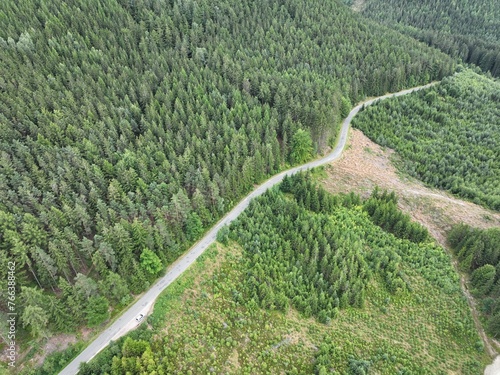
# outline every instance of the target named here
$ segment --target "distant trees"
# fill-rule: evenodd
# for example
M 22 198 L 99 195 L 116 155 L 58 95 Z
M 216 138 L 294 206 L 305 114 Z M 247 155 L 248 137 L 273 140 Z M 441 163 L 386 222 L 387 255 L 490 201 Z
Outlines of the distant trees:
M 337 316 L 338 310 L 350 306 L 363 307 L 366 287 L 375 273 L 380 275 L 389 291 L 397 293 L 407 289 L 407 285 L 399 267 L 400 257 L 394 249 L 377 243 L 374 226 L 360 207 L 368 207 L 367 212 L 373 208 L 383 213 L 376 223 L 390 232 L 393 226 L 399 222 L 402 229 L 396 236 L 418 242 L 424 241 L 427 237 L 427 231 L 419 225 L 409 221 L 409 217 L 401 213 L 396 206 L 394 193 L 375 191 L 371 198 L 363 203 L 358 195 L 334 196 L 315 186 L 308 174 L 300 173 L 291 177 L 284 177 L 279 189 L 272 189 L 260 198 L 251 202 L 250 206 L 231 226 L 230 238 L 240 243 L 245 249 L 245 266 L 247 277 L 244 284 L 246 299 L 258 301 L 263 308 L 285 310 L 291 305 L 306 316 L 315 316 L 321 323 L 328 323 Z M 286 199 L 281 192 L 293 194 L 293 200 Z M 353 207 L 359 207 L 360 216 L 354 213 Z
M 221 243 L 227 245 L 229 237 L 229 233 L 230 231 L 228 226 L 226 225 L 225 225 L 221 227 L 217 233 L 217 237 L 216 240 Z
M 354 375 L 367 375 L 371 366 L 371 362 L 366 360 L 360 360 L 352 358 L 351 358 L 349 362 L 349 365 L 350 373 Z
M 363 14 L 433 46 L 454 57 L 459 57 L 465 62 L 477 65 L 485 72 L 490 72 L 494 76 L 500 76 L 500 35 L 498 31 L 500 27 L 500 8 L 488 0 L 450 2 L 445 0 L 423 0 L 418 2 L 406 0 L 367 0 L 363 8 Z
M 315 357 L 314 370 L 315 375 L 327 375 L 331 373 L 330 369 L 332 368 L 334 362 L 336 352 L 334 344 L 330 340 L 326 340 L 322 342 L 317 352 Z
M 130 292 L 127 285 L 125 280 L 115 273 L 110 271 L 107 275 L 105 279 L 99 281 L 99 288 L 107 299 L 114 303 L 118 303 L 122 301 L 122 299 L 128 297 Z
M 413 242 L 418 243 L 425 241 L 428 237 L 428 232 L 426 228 L 419 224 L 411 221 L 410 216 L 401 212 L 397 206 L 397 198 L 394 192 L 388 193 L 387 191 L 379 192 L 377 187 L 372 193 L 370 198 L 363 204 L 363 208 L 369 215 L 373 222 L 389 232 L 400 238 L 408 239 Z
M 495 280 L 496 270 L 494 266 L 489 264 L 480 267 L 474 270 L 471 275 L 471 282 L 474 288 L 475 293 L 479 295 L 487 295 L 491 289 Z
M 89 298 L 85 312 L 86 316 L 87 324 L 91 327 L 96 326 L 104 322 L 109 319 L 109 302 L 106 298 L 101 296 L 100 297 L 94 296 Z
M 292 148 L 290 156 L 292 163 L 297 164 L 301 164 L 310 159 L 312 155 L 313 149 L 312 141 L 308 133 L 302 129 L 298 129 L 294 135 L 292 139 Z
M 149 249 L 145 248 L 142 252 L 140 258 L 140 262 L 141 266 L 145 271 L 151 275 L 157 275 L 159 271 L 163 270 L 163 266 L 161 261 L 157 255 Z
M 46 311 L 41 308 L 42 307 L 31 305 L 27 305 L 23 312 L 22 319 L 24 328 L 29 328 L 31 334 L 35 339 L 41 336 L 48 337 L 47 325 L 49 317 Z
M 188 217 L 186 223 L 186 235 L 189 241 L 193 241 L 197 239 L 203 232 L 203 224 L 199 216 L 195 213 L 191 213 Z

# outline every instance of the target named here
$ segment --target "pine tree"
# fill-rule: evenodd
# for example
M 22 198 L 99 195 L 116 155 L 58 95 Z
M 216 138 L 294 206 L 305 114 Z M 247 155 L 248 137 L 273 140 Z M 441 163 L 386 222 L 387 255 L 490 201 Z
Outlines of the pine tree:
M 309 133 L 302 129 L 298 129 L 294 135 L 292 139 L 292 150 L 290 155 L 292 163 L 299 164 L 303 163 L 311 158 L 313 150 L 312 141 Z

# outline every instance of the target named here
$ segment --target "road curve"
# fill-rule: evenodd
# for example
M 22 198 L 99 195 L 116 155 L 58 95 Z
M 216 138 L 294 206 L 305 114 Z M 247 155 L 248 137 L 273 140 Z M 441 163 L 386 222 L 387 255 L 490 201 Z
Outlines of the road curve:
M 182 256 L 169 266 L 165 275 L 160 279 L 141 297 L 91 343 L 71 362 L 61 371 L 59 375 L 73 375 L 77 374 L 81 362 L 87 362 L 108 345 L 113 340 L 117 339 L 136 327 L 135 318 L 141 313 L 145 315 L 149 312 L 155 300 L 164 289 L 168 286 L 190 266 L 216 238 L 216 234 L 221 227 L 230 223 L 240 215 L 249 204 L 250 200 L 261 195 L 267 190 L 281 181 L 285 175 L 289 176 L 302 171 L 326 164 L 338 158 L 341 154 L 346 144 L 349 126 L 353 118 L 363 106 L 368 106 L 379 100 L 405 95 L 435 85 L 437 81 L 429 84 L 382 96 L 362 102 L 352 109 L 347 118 L 343 121 L 338 142 L 334 149 L 324 157 L 290 169 L 274 176 L 263 183 L 244 198 L 228 213 L 200 240 L 195 244 Z

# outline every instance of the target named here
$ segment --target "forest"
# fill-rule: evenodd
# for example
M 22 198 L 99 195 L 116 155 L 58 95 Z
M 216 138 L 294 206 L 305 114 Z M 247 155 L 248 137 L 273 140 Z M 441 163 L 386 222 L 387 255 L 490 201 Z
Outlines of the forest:
M 500 122 L 500 81 L 479 74 L 471 70 L 465 70 L 443 80 L 433 87 L 410 95 L 381 102 L 367 108 L 354 119 L 353 126 L 361 130 L 371 139 L 380 145 L 390 147 L 396 151 L 401 159 L 397 164 L 404 172 L 423 181 L 433 187 L 446 190 L 458 196 L 498 211 L 500 207 Z
M 426 235 L 410 240 L 406 237 L 418 228 L 407 225 L 409 218 L 390 205 L 398 199 L 393 193 L 376 191 L 366 201 L 354 194 L 334 196 L 312 183 L 309 175 L 303 173 L 287 179 L 252 202 L 247 210 L 228 228 L 219 232 L 218 244 L 212 245 L 198 262 L 162 294 L 146 324 L 114 343 L 89 363 L 82 366 L 79 375 L 110 374 L 236 373 L 241 374 L 414 374 L 479 373 L 486 357 L 449 256 Z M 37 375 L 49 374 L 56 362 L 48 360 Z M 380 212 L 375 222 L 370 212 L 374 206 Z M 407 230 L 392 231 L 399 224 Z
M 413 37 L 439 49 L 451 56 L 460 58 L 465 62 L 475 64 L 486 72 L 490 71 L 493 76 L 500 76 L 500 8 L 497 1 L 483 0 L 459 0 L 455 1 L 445 0 L 365 0 L 363 7 L 362 14 L 368 17 Z
M 469 275 L 473 294 L 478 300 L 480 305 L 479 310 L 482 313 L 485 327 L 494 338 L 500 337 L 500 228 L 493 228 L 485 230 L 473 228 L 463 223 L 452 228 L 448 235 L 448 241 L 456 256 L 462 269 Z
M 428 238 L 427 230 L 416 223 L 411 223 L 409 217 L 397 209 L 395 195 L 375 190 L 370 198 L 362 204 L 359 196 L 352 194 L 341 196 L 332 196 L 321 188 L 316 188 L 308 179 L 307 175 L 301 174 L 291 178 L 285 178 L 281 185 L 281 192 L 294 194 L 295 202 L 289 202 L 276 191 L 270 192 L 242 214 L 240 219 L 232 226 L 231 239 L 240 243 L 249 255 L 246 264 L 248 279 L 244 285 L 245 300 L 253 299 L 263 308 L 285 310 L 290 303 L 306 317 L 313 315 L 326 324 L 337 315 L 339 309 L 349 306 L 364 307 L 366 285 L 375 277 L 382 278 L 388 290 L 395 293 L 407 289 L 406 278 L 400 268 L 401 255 L 382 241 L 378 243 L 375 237 L 371 238 L 369 233 L 358 234 L 349 229 L 358 221 L 341 208 L 362 208 L 372 222 L 399 238 L 409 239 L 420 244 Z M 309 211 L 327 215 L 305 215 Z M 371 246 L 367 252 L 367 242 Z M 334 219 L 329 215 L 335 213 Z
M 58 332 L 74 332 L 78 326 L 98 327 L 150 285 L 176 257 L 186 249 L 256 183 L 286 166 L 314 156 L 334 142 L 340 119 L 348 113 L 352 104 L 363 98 L 443 78 L 455 70 L 455 62 L 445 54 L 363 18 L 336 1 L 224 1 L 116 0 L 23 1 L 5 0 L 0 2 L 0 231 L 1 297 L 5 297 L 8 261 L 16 259 L 19 330 L 25 329 L 24 350 L 32 338 L 47 338 Z M 7 298 L 0 298 L 3 311 Z M 364 290 L 360 280 L 357 291 Z

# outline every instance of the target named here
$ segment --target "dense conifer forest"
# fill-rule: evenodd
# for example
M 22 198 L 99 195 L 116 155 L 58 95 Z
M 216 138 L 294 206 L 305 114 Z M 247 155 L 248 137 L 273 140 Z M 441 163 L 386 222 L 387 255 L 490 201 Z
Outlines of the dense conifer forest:
M 458 0 L 454 1 L 446 0 L 365 0 L 362 13 L 366 16 L 376 20 L 438 48 L 450 55 L 479 66 L 485 71 L 489 71 L 495 76 L 500 76 L 500 7 L 497 1 L 485 0 Z
M 463 270 L 467 272 L 470 276 L 470 281 L 473 295 L 479 300 L 479 310 L 483 315 L 485 323 L 485 327 L 494 338 L 500 338 L 500 228 L 492 228 L 487 230 L 483 230 L 472 228 L 466 225 L 457 225 L 448 233 L 448 241 L 458 259 Z
M 461 197 L 500 211 L 500 82 L 476 73 L 468 69 L 453 76 L 445 78 L 441 83 L 431 88 L 400 98 L 392 99 L 367 108 L 354 119 L 353 125 L 361 130 L 374 141 L 383 146 L 387 146 L 396 150 L 402 159 L 400 163 L 401 169 L 431 186 L 446 190 Z
M 442 78 L 454 71 L 453 59 L 410 38 L 366 20 L 335 1 L 220 1 L 114 0 L 24 1 L 4 0 L 0 2 L 0 234 L 1 293 L 5 293 L 7 261 L 16 259 L 20 325 L 33 337 L 49 337 L 53 332 L 70 331 L 81 325 L 97 326 L 109 318 L 110 307 L 126 306 L 134 295 L 146 289 L 165 268 L 255 184 L 290 163 L 299 163 L 326 148 L 335 139 L 340 119 L 348 113 L 351 104 L 363 98 Z
M 248 209 L 228 228 L 218 233 L 220 244 L 208 249 L 201 260 L 161 296 L 147 325 L 113 344 L 94 360 L 82 368 L 79 375 L 136 373 L 165 374 L 171 373 L 306 374 L 379 374 L 448 373 L 475 374 L 480 372 L 484 358 L 482 344 L 475 329 L 469 309 L 460 289 L 458 276 L 451 264 L 449 256 L 428 237 L 426 231 L 391 205 L 398 199 L 394 194 L 375 190 L 370 198 L 363 200 L 355 194 L 334 196 L 313 185 L 309 175 L 300 173 L 252 201 Z M 47 369 L 56 364 L 52 361 L 47 361 Z M 406 239 L 418 231 L 418 237 Z

